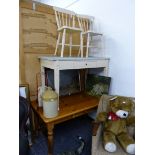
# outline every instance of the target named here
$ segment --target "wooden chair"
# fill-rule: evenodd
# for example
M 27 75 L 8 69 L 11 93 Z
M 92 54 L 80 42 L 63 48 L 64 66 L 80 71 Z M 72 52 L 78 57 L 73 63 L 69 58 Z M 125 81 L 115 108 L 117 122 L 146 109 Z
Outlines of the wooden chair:
M 58 30 L 57 28 L 58 33 L 58 37 L 55 50 L 55 54 L 53 55 L 57 55 L 58 47 L 61 46 L 61 57 L 65 56 L 64 55 L 64 50 L 65 46 L 68 46 L 69 48 L 69 56 L 72 56 L 72 47 L 79 47 L 81 52 L 81 57 L 83 57 L 83 45 L 82 30 L 79 25 L 77 28 L 76 23 L 76 14 L 72 11 L 71 11 L 64 9 L 56 7 L 53 7 L 54 11 L 55 9 L 55 14 Z M 72 42 L 72 34 L 75 33 L 79 33 L 80 35 L 80 45 L 73 45 Z M 66 44 L 66 36 L 67 32 L 69 35 L 69 44 Z M 61 33 L 62 35 L 62 40 L 60 44 Z
M 86 48 L 86 57 L 88 57 L 89 52 L 89 48 L 95 48 L 98 46 L 94 46 L 91 44 L 92 38 L 92 37 L 97 36 L 102 36 L 102 34 L 94 31 L 93 26 L 94 21 L 94 17 L 86 15 L 83 15 L 77 14 L 77 16 L 80 27 L 83 31 L 82 34 L 84 39 L 84 36 L 86 36 L 86 46 L 82 46 Z

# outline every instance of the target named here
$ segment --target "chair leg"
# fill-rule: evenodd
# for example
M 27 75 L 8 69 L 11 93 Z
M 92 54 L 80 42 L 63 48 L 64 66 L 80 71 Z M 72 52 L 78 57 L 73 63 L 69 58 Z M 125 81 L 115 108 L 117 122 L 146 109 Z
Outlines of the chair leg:
M 61 32 L 59 32 L 58 35 L 58 37 L 55 50 L 54 56 L 56 56 L 59 44 L 60 40 L 60 36 Z
M 70 50 L 69 48 L 70 52 L 69 50 L 69 56 L 73 55 L 71 54 L 72 50 L 72 34 L 71 33 L 69 34 L 70 36 L 69 40 L 70 38 Z
M 64 29 L 62 37 L 62 44 L 61 53 L 61 57 L 63 57 L 64 51 L 65 41 L 66 33 L 66 29 Z
M 81 57 L 83 57 L 83 35 L 84 34 L 80 33 L 80 45 Z
M 90 35 L 89 32 L 87 36 L 87 40 L 86 53 L 86 57 L 88 57 L 89 48 L 90 40 Z
M 79 47 L 78 56 L 79 58 L 80 54 L 81 51 Z

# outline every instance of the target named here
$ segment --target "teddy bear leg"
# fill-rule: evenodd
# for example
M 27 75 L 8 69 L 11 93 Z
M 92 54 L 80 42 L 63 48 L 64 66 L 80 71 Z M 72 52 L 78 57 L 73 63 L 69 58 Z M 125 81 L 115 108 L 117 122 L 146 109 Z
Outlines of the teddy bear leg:
M 111 152 L 115 152 L 117 148 L 116 143 L 115 135 L 113 133 L 109 132 L 104 132 L 104 138 L 103 136 L 104 143 L 104 147 L 106 151 Z
M 130 154 L 135 154 L 135 143 L 133 138 L 131 137 L 126 133 L 124 133 L 120 134 L 118 137 L 117 135 L 118 140 L 125 151 Z

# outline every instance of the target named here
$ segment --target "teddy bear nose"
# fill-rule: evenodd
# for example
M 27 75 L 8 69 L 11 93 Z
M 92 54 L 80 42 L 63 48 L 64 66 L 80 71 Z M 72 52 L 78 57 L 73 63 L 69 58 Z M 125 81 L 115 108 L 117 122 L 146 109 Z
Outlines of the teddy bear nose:
M 123 116 L 126 116 L 126 113 L 124 113 Z

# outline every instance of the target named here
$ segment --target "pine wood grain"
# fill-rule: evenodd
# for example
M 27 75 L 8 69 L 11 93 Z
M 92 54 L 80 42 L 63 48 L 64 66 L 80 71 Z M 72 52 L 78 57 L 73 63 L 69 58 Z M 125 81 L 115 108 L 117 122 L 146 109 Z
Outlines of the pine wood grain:
M 43 110 L 42 108 L 38 108 L 37 103 L 36 101 L 32 101 L 32 108 L 36 111 L 39 116 L 43 121 L 43 122 L 47 123 L 52 122 L 55 124 L 62 122 L 65 120 L 66 120 L 80 116 L 84 114 L 86 114 L 90 112 L 91 111 L 96 109 L 98 105 L 99 99 L 95 97 L 93 97 L 83 93 L 80 93 L 76 94 L 68 96 L 60 97 L 60 101 L 59 105 L 60 105 L 59 115 L 57 117 L 51 118 L 45 118 L 43 114 Z
M 42 120 L 45 124 L 47 128 L 48 140 L 48 155 L 53 155 L 53 134 L 54 125 L 74 118 L 88 113 L 96 109 L 97 109 L 98 104 L 99 102 L 99 98 L 93 97 L 83 93 L 80 93 L 76 94 L 68 96 L 60 97 L 60 101 L 59 105 L 60 105 L 59 115 L 53 118 L 45 118 L 43 114 L 43 108 L 38 108 L 37 102 L 35 101 L 31 102 L 31 105 L 34 112 L 38 118 L 42 119 Z M 37 126 L 37 123 L 36 124 Z

